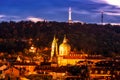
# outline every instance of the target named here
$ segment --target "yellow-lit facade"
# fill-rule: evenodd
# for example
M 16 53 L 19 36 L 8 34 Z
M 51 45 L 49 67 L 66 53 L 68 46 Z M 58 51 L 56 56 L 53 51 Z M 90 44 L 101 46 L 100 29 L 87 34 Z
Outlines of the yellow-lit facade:
M 64 43 L 60 44 L 59 49 L 59 56 L 62 56 L 69 55 L 71 51 L 71 46 L 67 43 L 67 39 L 65 35 L 63 41 L 63 42 Z
M 29 50 L 29 52 L 35 53 L 36 51 L 36 47 L 33 46 L 35 45 L 32 45 Z
M 71 51 L 71 47 L 69 43 L 68 45 L 68 39 L 66 37 L 65 35 L 63 41 L 60 45 L 59 48 L 59 51 L 55 49 L 58 49 L 57 46 L 57 41 L 56 43 L 55 38 L 55 36 L 52 43 L 52 45 L 52 46 L 51 50 L 52 48 L 51 53 L 51 59 L 54 57 L 52 56 L 56 54 L 56 56 L 55 56 L 57 59 L 57 61 L 56 61 L 59 67 L 60 66 L 65 66 L 69 64 L 71 65 L 75 65 L 78 61 L 84 61 L 85 59 L 86 56 L 87 58 L 87 55 L 72 53 Z M 53 45 L 54 44 L 56 44 L 56 45 Z M 84 56 L 84 59 L 83 57 Z
M 87 55 L 81 54 L 70 54 L 72 53 L 68 54 L 70 55 L 58 56 L 58 65 L 61 66 L 71 65 L 75 65 L 76 63 L 80 61 L 84 61 L 85 62 Z

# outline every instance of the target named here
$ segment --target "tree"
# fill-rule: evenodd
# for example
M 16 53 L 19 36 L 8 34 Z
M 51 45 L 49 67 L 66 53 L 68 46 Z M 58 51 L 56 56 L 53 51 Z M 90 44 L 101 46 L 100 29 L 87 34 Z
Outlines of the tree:
M 68 68 L 67 72 L 71 75 L 69 76 L 80 76 L 82 80 L 83 79 L 89 78 L 89 71 L 87 66 L 85 65 L 81 65 L 83 66 L 72 66 L 68 67 Z

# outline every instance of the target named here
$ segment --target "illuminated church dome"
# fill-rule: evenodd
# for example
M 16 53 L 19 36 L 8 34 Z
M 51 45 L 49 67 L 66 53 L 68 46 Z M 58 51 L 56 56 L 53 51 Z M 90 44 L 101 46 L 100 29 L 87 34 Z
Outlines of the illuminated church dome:
M 71 46 L 67 43 L 68 39 L 67 41 L 66 36 L 64 36 L 64 39 L 62 44 L 60 44 L 59 49 L 59 55 L 62 55 L 60 56 L 65 55 L 69 55 L 69 54 L 71 50 Z

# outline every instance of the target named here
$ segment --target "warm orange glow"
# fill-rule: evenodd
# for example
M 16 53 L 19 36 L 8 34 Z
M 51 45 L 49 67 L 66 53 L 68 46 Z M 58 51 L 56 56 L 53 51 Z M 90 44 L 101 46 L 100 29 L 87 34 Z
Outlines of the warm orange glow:
M 17 61 L 21 62 L 22 60 L 21 61 L 20 56 L 18 56 L 17 59 Z
M 33 45 L 31 48 L 32 49 L 34 49 Z
M 31 52 L 35 53 L 36 52 L 36 48 L 32 45 L 29 50 L 29 52 Z

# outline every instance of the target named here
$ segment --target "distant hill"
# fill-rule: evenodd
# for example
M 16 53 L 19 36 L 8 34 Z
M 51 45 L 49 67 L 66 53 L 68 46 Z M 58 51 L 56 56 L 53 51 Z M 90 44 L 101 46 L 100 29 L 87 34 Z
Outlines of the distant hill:
M 63 22 L 39 22 L 35 23 L 30 21 L 26 21 L 16 22 L 10 21 L 12 22 L 1 22 L 0 25 L 0 50 L 3 51 L 13 50 L 18 51 L 22 50 L 27 47 L 29 47 L 27 42 L 22 41 L 25 40 L 29 40 L 30 38 L 34 40 L 32 41 L 34 44 L 34 45 L 41 48 L 42 47 L 51 47 L 51 43 L 53 39 L 53 36 L 56 35 L 56 36 L 59 40 L 59 44 L 61 43 L 65 34 L 66 34 L 70 44 L 72 46 L 72 50 L 80 51 L 81 50 L 89 54 L 101 54 L 107 56 L 112 56 L 119 55 L 120 53 L 120 26 L 115 25 L 115 26 L 108 24 L 104 25 L 90 24 L 86 24 L 76 23 L 70 24 Z

